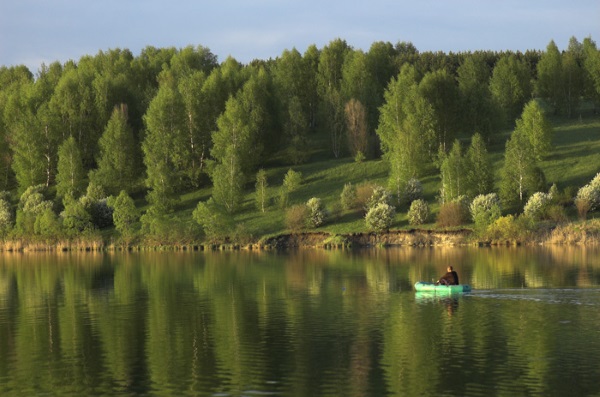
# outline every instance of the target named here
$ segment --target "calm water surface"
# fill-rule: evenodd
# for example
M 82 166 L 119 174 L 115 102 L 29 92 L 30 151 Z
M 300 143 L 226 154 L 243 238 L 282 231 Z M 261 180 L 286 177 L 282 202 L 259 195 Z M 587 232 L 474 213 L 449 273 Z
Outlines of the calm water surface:
M 491 248 L 384 249 L 349 251 L 254 252 L 117 254 L 0 254 L 0 395 L 107 395 L 296 396 L 431 396 L 600 395 L 600 248 L 551 247 L 547 248 Z M 462 281 L 475 288 L 472 294 L 448 296 L 414 293 L 413 282 L 440 277 L 448 263 L 454 265 Z

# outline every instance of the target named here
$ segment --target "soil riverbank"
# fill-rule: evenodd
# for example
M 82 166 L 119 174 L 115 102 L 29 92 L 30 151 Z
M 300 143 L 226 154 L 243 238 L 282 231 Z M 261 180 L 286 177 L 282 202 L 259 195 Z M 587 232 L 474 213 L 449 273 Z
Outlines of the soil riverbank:
M 501 237 L 493 239 L 482 239 L 474 234 L 471 229 L 439 230 L 412 229 L 408 230 L 393 230 L 381 233 L 365 233 L 333 234 L 325 232 L 309 232 L 293 234 L 283 234 L 262 239 L 258 242 L 239 244 L 228 242 L 220 244 L 209 244 L 197 242 L 187 242 L 179 244 L 143 244 L 137 243 L 127 246 L 105 242 L 100 239 L 79 239 L 56 242 L 34 242 L 21 239 L 0 241 L 0 252 L 77 251 L 119 251 L 123 250 L 136 251 L 169 250 L 222 250 L 241 249 L 258 250 L 300 248 L 384 247 L 389 246 L 421 247 L 507 245 L 600 245 L 600 219 L 539 228 L 534 231 L 527 231 L 516 237 Z

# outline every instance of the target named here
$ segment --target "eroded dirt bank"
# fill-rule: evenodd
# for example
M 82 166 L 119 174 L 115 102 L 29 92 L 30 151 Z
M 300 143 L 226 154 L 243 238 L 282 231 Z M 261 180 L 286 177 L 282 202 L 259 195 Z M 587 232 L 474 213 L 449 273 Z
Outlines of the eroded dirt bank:
M 465 230 L 447 231 L 413 230 L 405 230 L 391 231 L 383 233 L 355 233 L 339 235 L 333 235 L 326 233 L 314 233 L 286 234 L 277 236 L 264 241 L 264 246 L 271 246 L 275 248 L 308 247 L 345 246 L 365 247 L 374 246 L 435 246 L 460 245 L 468 243 L 468 238 L 472 231 L 464 229 Z

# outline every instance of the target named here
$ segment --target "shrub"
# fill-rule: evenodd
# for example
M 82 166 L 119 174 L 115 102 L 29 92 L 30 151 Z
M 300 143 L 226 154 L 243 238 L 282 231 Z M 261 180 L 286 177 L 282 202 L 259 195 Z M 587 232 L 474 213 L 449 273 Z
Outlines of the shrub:
M 376 185 L 370 182 L 364 182 L 356 187 L 356 197 L 357 195 L 356 204 L 358 208 L 360 208 L 366 212 L 368 209 L 368 203 L 371 198 L 373 194 L 373 191 Z
M 223 207 L 216 203 L 212 197 L 206 202 L 199 202 L 192 214 L 193 219 L 201 226 L 204 231 L 206 238 L 211 242 L 217 242 L 225 240 L 226 236 L 230 234 L 232 229 L 232 222 L 231 218 Z
M 254 235 L 245 223 L 241 222 L 236 225 L 232 238 L 232 242 L 242 245 L 246 245 L 251 244 L 254 240 Z
M 107 203 L 113 210 L 112 214 L 113 222 L 117 231 L 127 240 L 133 236 L 133 224 L 138 221 L 140 215 L 132 198 L 128 195 L 126 191 L 122 190 L 116 198 L 111 196 Z
M 514 242 L 525 239 L 529 231 L 532 227 L 531 223 L 531 218 L 525 217 L 516 217 L 512 215 L 507 215 L 497 219 L 487 227 L 488 238 L 492 240 L 497 240 L 514 241 Z
M 24 213 L 29 213 L 34 215 L 38 215 L 45 211 L 48 208 L 53 208 L 53 204 L 50 200 L 45 200 L 44 191 L 45 193 L 45 185 L 35 185 L 37 186 L 32 186 L 26 189 L 26 191 L 21 195 L 18 207 L 18 209 L 22 209 Z
M 585 220 L 587 218 L 587 214 L 590 210 L 591 206 L 591 204 L 589 200 L 584 198 L 576 198 L 574 202 L 577 209 L 578 215 L 581 220 Z
M 409 204 L 416 200 L 423 198 L 423 187 L 420 181 L 415 178 L 410 178 L 407 182 L 403 190 L 403 199 Z
M 426 223 L 430 213 L 428 204 L 424 200 L 420 199 L 417 199 L 411 202 L 410 208 L 408 212 L 408 219 L 410 225 L 420 225 Z
M 12 228 L 14 219 L 13 220 L 13 215 L 11 210 L 10 203 L 6 200 L 0 198 L 0 237 L 7 232 Z
M 309 211 L 307 206 L 303 204 L 300 204 L 291 206 L 286 212 L 285 220 L 286 226 L 291 232 L 295 233 L 300 231 L 304 229 L 306 224 L 306 220 L 308 216 Z
M 17 209 L 15 230 L 25 235 L 35 234 L 35 224 L 36 218 L 47 210 L 53 210 L 53 202 L 45 199 L 43 192 L 45 192 L 45 185 L 37 185 L 26 188 L 25 192 L 21 195 Z
M 293 192 L 299 189 L 299 188 L 302 183 L 302 172 L 297 172 L 291 169 L 289 169 L 284 178 L 283 185 L 289 193 Z
M 81 201 L 75 200 L 70 196 L 65 196 L 65 208 L 60 214 L 63 225 L 67 233 L 74 235 L 88 229 L 92 229 L 92 218 L 88 211 L 87 212 Z
M 100 184 L 94 182 L 90 182 L 87 187 L 85 197 L 91 201 L 93 202 L 104 198 L 107 197 L 103 188 Z
M 379 232 L 389 229 L 392 224 L 395 213 L 394 207 L 384 202 L 379 202 L 369 209 L 365 217 L 365 221 L 368 228 L 371 230 Z
M 550 199 L 553 204 L 556 204 L 560 202 L 562 197 L 556 184 L 557 183 L 553 183 L 548 192 Z
M 58 217 L 52 209 L 48 208 L 44 210 L 44 212 L 36 217 L 34 225 L 34 230 L 35 234 L 48 238 L 53 237 L 58 237 L 61 232 L 61 226 Z
M 308 226 L 314 228 L 321 226 L 324 222 L 326 217 L 326 213 L 322 203 L 321 199 L 314 197 L 309 199 L 306 205 L 308 209 L 307 219 L 306 221 Z
M 567 221 L 568 217 L 565 210 L 563 206 L 556 204 L 550 204 L 546 209 L 545 218 L 554 222 L 559 223 L 563 223 Z
M 291 170 L 290 168 L 284 177 L 282 187 L 280 188 L 279 203 L 282 208 L 286 208 L 289 203 L 289 194 L 299 189 L 302 182 L 302 173 Z
M 490 193 L 485 195 L 479 195 L 474 198 L 469 207 L 469 210 L 471 217 L 477 228 L 483 229 L 493 222 L 501 216 L 501 209 L 499 197 L 496 193 Z
M 379 204 L 386 204 L 391 205 L 391 195 L 388 190 L 380 186 L 375 186 L 373 189 L 372 194 L 367 203 L 367 211 L 375 206 Z
M 587 200 L 590 206 L 589 210 L 593 211 L 600 206 L 600 171 L 592 180 L 591 182 L 584 186 L 580 188 L 577 194 L 576 200 Z
M 524 207 L 523 214 L 533 220 L 539 220 L 544 218 L 547 209 L 551 202 L 551 198 L 550 194 L 541 192 L 536 192 L 530 197 Z
M 354 157 L 354 161 L 357 163 L 362 163 L 366 158 L 365 154 L 363 154 L 363 152 L 359 150 Z
M 437 219 L 437 225 L 441 227 L 449 227 L 458 226 L 466 223 L 468 218 L 466 209 L 464 204 L 462 200 L 460 201 L 457 200 L 445 203 L 440 207 Z
M 571 204 L 575 201 L 574 200 L 577 195 L 578 189 L 576 186 L 566 186 L 563 192 L 562 199 L 562 204 Z
M 90 214 L 92 219 L 92 223 L 98 228 L 104 228 L 113 225 L 113 210 L 107 203 L 107 198 L 103 198 L 93 203 L 88 210 Z
M 104 228 L 113 225 L 113 210 L 107 203 L 107 198 L 102 186 L 94 182 L 90 182 L 86 190 L 86 194 L 79 199 L 79 200 L 85 209 L 91 216 L 91 223 L 98 228 Z
M 350 183 L 346 183 L 341 193 L 340 198 L 341 205 L 344 210 L 349 210 L 356 209 L 358 200 L 356 187 Z

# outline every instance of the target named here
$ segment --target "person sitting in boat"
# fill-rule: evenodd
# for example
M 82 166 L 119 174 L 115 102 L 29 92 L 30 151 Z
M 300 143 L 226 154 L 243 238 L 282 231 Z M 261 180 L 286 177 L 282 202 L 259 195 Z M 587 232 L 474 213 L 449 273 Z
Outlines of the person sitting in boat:
M 454 271 L 452 266 L 448 266 L 447 269 L 447 273 L 440 278 L 436 284 L 437 285 L 459 285 L 459 280 L 458 275 L 456 271 Z

